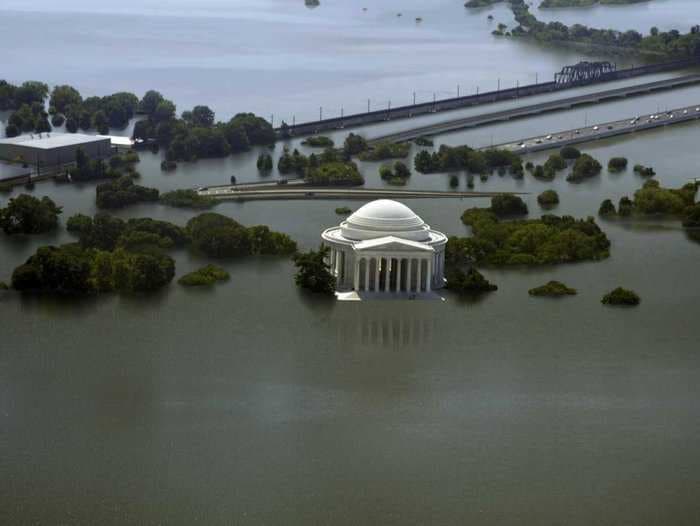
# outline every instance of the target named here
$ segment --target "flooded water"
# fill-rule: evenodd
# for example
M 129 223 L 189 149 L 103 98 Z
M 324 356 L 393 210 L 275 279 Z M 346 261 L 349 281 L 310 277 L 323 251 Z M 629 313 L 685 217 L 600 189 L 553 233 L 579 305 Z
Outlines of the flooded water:
M 613 244 L 610 259 L 602 262 L 532 269 L 483 270 L 500 290 L 478 300 L 464 301 L 446 293 L 444 302 L 339 303 L 305 295 L 293 285 L 293 263 L 273 257 L 224 262 L 232 281 L 208 291 L 187 290 L 175 284 L 151 297 L 108 296 L 80 301 L 27 298 L 0 291 L 0 524 L 441 524 L 696 525 L 698 513 L 700 394 L 698 244 L 689 240 L 676 220 L 601 222 Z M 320 98 L 338 106 L 349 96 L 381 98 L 422 85 L 493 82 L 499 72 L 513 80 L 575 61 L 576 57 L 491 39 L 485 12 L 466 13 L 461 2 L 382 2 L 382 6 L 327 0 L 311 11 L 301 1 L 223 2 L 173 2 L 166 17 L 156 2 L 100 7 L 76 0 L 61 3 L 33 2 L 34 14 L 22 2 L 4 1 L 0 29 L 18 45 L 2 50 L 4 76 L 75 83 L 88 93 L 159 88 L 182 107 L 205 101 L 223 115 L 249 109 L 268 113 L 318 107 Z M 481 145 L 699 102 L 700 86 L 445 135 L 436 143 Z M 655 168 L 663 186 L 678 187 L 697 175 L 699 124 L 687 124 L 583 146 L 602 162 L 619 155 Z M 215 209 L 248 225 L 264 224 L 292 235 L 304 249 L 319 245 L 321 230 L 339 222 L 336 206 L 360 207 L 355 200 L 224 203 Z M 632 194 L 644 182 L 629 170 L 572 185 L 561 175 L 552 183 L 493 176 L 476 190 L 522 190 L 534 217 L 541 214 L 535 197 L 547 187 L 558 190 L 561 202 L 555 213 L 594 216 L 602 199 Z M 159 155 L 142 153 L 142 184 L 166 189 L 225 183 L 233 173 L 242 181 L 258 180 L 255 151 L 234 157 L 180 165 L 174 174 L 162 174 Z M 411 200 L 405 202 L 433 227 L 451 235 L 468 235 L 459 218 L 464 208 L 487 205 L 486 200 Z M 72 241 L 63 229 L 54 234 L 23 239 L 0 236 L 0 281 L 41 245 Z M 32 193 L 50 196 L 64 207 L 64 220 L 75 212 L 94 214 L 94 185 L 41 184 Z M 526 291 L 553 278 L 579 289 L 579 295 L 556 302 L 530 298 Z M 644 302 L 633 310 L 604 308 L 599 298 L 618 284 L 638 291 Z M 183 224 L 195 213 L 148 204 L 119 212 L 124 217 L 150 216 Z M 413 174 L 408 188 L 448 189 L 449 174 Z M 207 261 L 182 250 L 175 253 L 178 277 Z M 375 163 L 360 163 L 369 187 L 382 186 Z M 629 23 L 652 6 L 675 5 L 672 0 L 627 9 Z M 41 41 L 23 38 L 39 19 L 48 33 Z M 404 121 L 363 130 L 369 137 L 408 125 Z M 545 153 L 527 159 L 542 162 Z

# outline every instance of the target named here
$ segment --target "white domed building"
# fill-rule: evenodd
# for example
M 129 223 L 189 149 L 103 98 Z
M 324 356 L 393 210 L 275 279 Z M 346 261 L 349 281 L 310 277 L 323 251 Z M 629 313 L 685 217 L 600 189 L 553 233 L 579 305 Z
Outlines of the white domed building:
M 322 239 L 330 249 L 330 267 L 337 280 L 337 289 L 340 293 L 353 291 L 365 295 L 402 295 L 409 296 L 429 293 L 444 286 L 444 257 L 447 238 L 443 233 L 433 230 L 407 206 L 395 201 L 381 199 L 364 205 L 339 225 L 323 232 Z

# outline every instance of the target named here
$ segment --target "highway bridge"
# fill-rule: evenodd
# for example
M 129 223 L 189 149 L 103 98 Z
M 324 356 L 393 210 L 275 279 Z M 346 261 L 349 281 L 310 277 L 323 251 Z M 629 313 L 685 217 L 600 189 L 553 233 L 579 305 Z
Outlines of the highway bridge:
M 495 112 L 467 117 L 424 126 L 373 138 L 369 141 L 370 145 L 382 142 L 407 142 L 418 138 L 457 131 L 463 129 L 537 115 L 548 112 L 570 109 L 577 106 L 599 103 L 605 101 L 641 95 L 654 92 L 698 84 L 700 83 L 700 75 L 688 75 L 686 76 L 608 90 L 536 104 Z
M 298 137 L 330 131 L 374 124 L 392 120 L 403 119 L 445 111 L 448 111 L 554 92 L 577 87 L 630 78 L 651 74 L 666 72 L 697 66 L 700 62 L 696 57 L 674 61 L 647 65 L 624 69 L 610 69 L 599 75 L 586 77 L 582 83 L 576 75 L 567 75 L 568 70 L 577 70 L 583 65 L 590 67 L 591 63 L 582 63 L 575 66 L 568 66 L 555 76 L 555 81 L 539 83 L 451 98 L 403 106 L 384 108 L 370 111 L 369 104 L 366 112 L 300 123 L 286 123 L 286 130 L 276 129 L 278 137 L 283 138 L 288 134 L 293 137 Z
M 632 116 L 625 119 L 603 123 L 585 127 L 550 133 L 512 142 L 497 145 L 481 149 L 485 150 L 495 148 L 507 149 L 522 154 L 530 153 L 552 149 L 558 149 L 564 146 L 594 141 L 673 125 L 695 121 L 700 119 L 700 104 L 693 106 L 689 106 L 654 114 Z
M 385 188 L 377 189 L 338 187 L 313 187 L 299 184 L 289 187 L 285 185 L 261 187 L 240 187 L 236 185 L 217 186 L 204 188 L 198 190 L 199 195 L 222 200 L 248 201 L 255 200 L 292 200 L 296 199 L 309 200 L 331 200 L 338 199 L 349 200 L 398 199 L 437 198 L 488 198 L 498 195 L 502 195 L 508 192 L 469 192 L 447 191 L 399 190 Z

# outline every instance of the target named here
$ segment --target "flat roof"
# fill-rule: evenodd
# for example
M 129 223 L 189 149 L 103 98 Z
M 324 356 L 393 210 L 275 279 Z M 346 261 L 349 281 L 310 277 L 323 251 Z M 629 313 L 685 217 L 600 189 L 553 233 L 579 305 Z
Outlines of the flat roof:
M 37 149 L 51 149 L 105 141 L 110 139 L 110 137 L 93 135 L 49 132 L 40 134 L 22 135 L 17 137 L 0 140 L 0 146 L 5 145 L 20 145 Z

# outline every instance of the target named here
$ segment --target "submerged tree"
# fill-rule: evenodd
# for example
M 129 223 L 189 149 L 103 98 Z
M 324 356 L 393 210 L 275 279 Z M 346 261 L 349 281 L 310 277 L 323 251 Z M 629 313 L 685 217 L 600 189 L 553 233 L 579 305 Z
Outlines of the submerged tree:
M 334 294 L 336 287 L 336 280 L 330 271 L 330 266 L 325 262 L 330 250 L 327 246 L 321 245 L 318 251 L 311 251 L 303 253 L 299 253 L 294 256 L 294 262 L 298 270 L 295 277 L 296 284 L 301 287 L 316 293 L 327 294 Z

